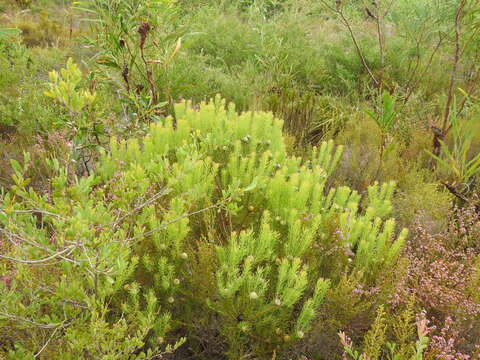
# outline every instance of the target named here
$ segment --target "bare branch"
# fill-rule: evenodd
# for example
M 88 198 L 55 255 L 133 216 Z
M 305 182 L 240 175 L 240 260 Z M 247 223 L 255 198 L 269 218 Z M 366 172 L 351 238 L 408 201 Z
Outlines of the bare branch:
M 363 66 L 377 87 L 381 84 L 376 78 L 368 65 L 361 49 L 358 43 L 357 39 L 349 21 L 345 16 L 343 12 L 341 7 L 336 8 L 328 4 L 325 0 L 321 0 L 322 3 L 333 12 L 339 15 L 343 23 L 347 28 L 358 55 L 360 59 Z
M 230 199 L 226 199 L 226 200 L 216 204 L 185 214 L 165 223 L 162 224 L 150 230 L 136 236 L 127 239 L 127 241 L 132 241 L 141 239 L 165 228 L 172 224 L 187 218 L 212 209 L 214 208 L 218 208 L 219 207 L 229 200 Z
M 56 333 L 61 327 L 61 326 L 57 327 L 56 327 L 52 333 L 39 351 L 35 354 L 34 353 L 34 358 L 37 358 L 45 349 L 51 341 Z
M 461 44 L 462 22 L 464 13 L 464 9 L 466 4 L 466 0 L 461 0 L 457 8 L 455 15 L 455 47 L 453 59 L 453 63 L 451 73 L 450 80 L 445 107 L 442 129 L 443 134 L 446 135 L 449 129 L 448 124 L 450 116 L 451 107 L 453 100 L 454 94 L 454 90 L 461 54 Z
M 73 321 L 73 320 L 67 323 L 66 324 L 66 320 L 60 323 L 56 323 L 44 324 L 33 321 L 26 318 L 21 317 L 14 315 L 9 314 L 2 312 L 0 312 L 0 317 L 2 317 L 9 320 L 23 322 L 32 326 L 46 329 L 63 328 L 70 325 Z
M 73 252 L 76 247 L 76 246 L 72 245 L 68 246 L 61 251 L 57 252 L 52 255 L 45 258 L 40 259 L 36 260 L 26 260 L 7 256 L 3 255 L 0 254 L 0 258 L 20 263 L 25 264 L 32 264 L 30 265 L 42 264 L 55 259 L 59 257 L 64 254 L 69 255 Z

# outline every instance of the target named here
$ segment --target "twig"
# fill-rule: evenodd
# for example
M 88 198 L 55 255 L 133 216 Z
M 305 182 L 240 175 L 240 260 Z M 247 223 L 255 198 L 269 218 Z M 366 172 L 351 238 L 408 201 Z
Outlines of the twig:
M 72 259 L 66 257 L 62 255 L 59 255 L 52 250 L 47 247 L 23 237 L 16 233 L 14 233 L 5 229 L 0 228 L 0 232 L 2 232 L 8 237 L 10 242 L 14 244 L 16 244 L 15 242 L 10 239 L 11 238 L 15 238 L 32 246 L 43 250 L 51 254 L 55 254 L 61 259 L 72 263 L 76 265 L 79 265 L 80 263 Z M 73 246 L 77 246 L 80 244 L 77 242 L 70 242 Z M 50 264 L 43 264 L 46 265 L 52 265 Z M 36 264 L 39 265 L 41 264 Z
M 63 328 L 69 325 L 73 322 L 73 320 L 67 324 L 65 324 L 66 320 L 60 323 L 43 324 L 21 317 L 14 315 L 9 314 L 2 312 L 0 312 L 0 317 L 7 319 L 16 321 L 20 321 L 31 325 L 37 327 L 47 329 L 59 328 Z
M 51 341 L 53 338 L 55 334 L 61 327 L 62 326 L 58 326 L 58 327 L 54 329 L 54 330 L 42 347 L 35 355 L 34 353 L 34 358 L 37 358 L 45 349 Z
M 357 53 L 361 61 L 363 66 L 377 87 L 378 87 L 380 83 L 376 78 L 368 65 L 359 45 L 353 30 L 349 22 L 346 18 L 342 10 L 341 11 L 341 6 L 337 8 L 331 6 L 323 0 L 321 1 L 324 5 L 332 11 L 340 16 L 344 25 L 346 26 L 348 30 L 353 43 L 355 47 Z
M 403 101 L 404 104 L 406 104 L 422 79 L 426 73 L 430 68 L 431 63 L 432 63 L 435 56 L 435 55 L 440 48 L 446 35 L 442 36 L 440 35 L 439 39 L 428 60 L 422 72 L 420 73 L 415 82 L 411 83 L 412 80 L 413 82 L 413 76 L 411 77 L 407 83 L 407 87 L 408 91 Z
M 138 212 L 138 211 L 154 202 L 160 198 L 166 195 L 171 191 L 168 187 L 164 187 L 150 198 L 130 211 L 126 214 L 118 219 L 117 219 L 113 225 L 113 229 L 114 229 L 126 218 L 134 213 Z
M 469 199 L 468 199 L 463 195 L 456 190 L 453 186 L 445 182 L 442 182 L 442 184 L 446 187 L 449 192 L 461 200 L 467 203 L 470 203 Z
M 162 224 L 150 230 L 133 237 L 132 237 L 126 240 L 128 241 L 132 241 L 141 239 L 167 227 L 172 224 L 182 220 L 188 217 L 190 217 L 209 210 L 215 208 L 217 208 L 230 199 L 225 199 L 225 200 L 221 202 L 195 211 L 190 213 L 185 214 L 172 220 Z
M 42 264 L 49 261 L 61 256 L 62 255 L 68 253 L 67 255 L 71 254 L 76 247 L 77 246 L 72 245 L 67 247 L 61 251 L 54 254 L 48 257 L 36 260 L 25 260 L 3 255 L 0 254 L 0 258 L 24 264 L 29 264 L 33 265 L 38 264 Z
M 15 210 L 11 211 L 12 213 L 25 214 L 31 213 L 34 214 L 40 214 L 49 216 L 56 217 L 63 220 L 65 220 L 67 219 L 57 214 L 49 212 L 44 210 L 38 209 L 28 209 L 26 210 Z M 7 214 L 7 210 L 6 212 L 5 209 L 0 209 L 0 212 Z
M 447 96 L 447 101 L 445 105 L 445 109 L 442 127 L 442 132 L 445 136 L 448 131 L 448 124 L 450 116 L 451 107 L 453 99 L 454 88 L 456 81 L 456 79 L 461 52 L 461 47 L 460 40 L 462 28 L 462 21 L 464 10 L 466 4 L 466 0 L 461 0 L 459 5 L 456 11 L 455 18 L 455 47 L 453 60 L 453 64 Z

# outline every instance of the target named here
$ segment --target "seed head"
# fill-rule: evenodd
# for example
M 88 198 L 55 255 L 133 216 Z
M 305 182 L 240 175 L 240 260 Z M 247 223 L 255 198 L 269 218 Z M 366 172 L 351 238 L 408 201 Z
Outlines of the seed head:
M 150 24 L 147 22 L 145 22 L 141 24 L 138 29 L 138 33 L 140 34 L 141 41 L 140 39 L 140 47 L 143 49 L 147 36 L 151 28 Z

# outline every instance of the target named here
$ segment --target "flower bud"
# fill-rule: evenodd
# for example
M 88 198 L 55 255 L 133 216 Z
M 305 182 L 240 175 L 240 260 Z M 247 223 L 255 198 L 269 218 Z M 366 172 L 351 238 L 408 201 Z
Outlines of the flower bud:
M 254 300 L 258 298 L 258 294 L 254 291 L 252 291 L 249 295 L 250 299 Z

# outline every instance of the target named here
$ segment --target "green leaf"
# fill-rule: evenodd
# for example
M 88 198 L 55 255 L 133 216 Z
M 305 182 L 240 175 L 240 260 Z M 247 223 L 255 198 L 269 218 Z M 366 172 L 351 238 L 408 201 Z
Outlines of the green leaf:
M 21 34 L 22 31 L 20 29 L 12 28 L 2 28 L 4 29 L 0 29 L 0 39 L 15 35 Z
M 244 189 L 245 192 L 247 192 L 251 191 L 255 189 L 257 185 L 257 178 L 254 178 L 251 184 Z

